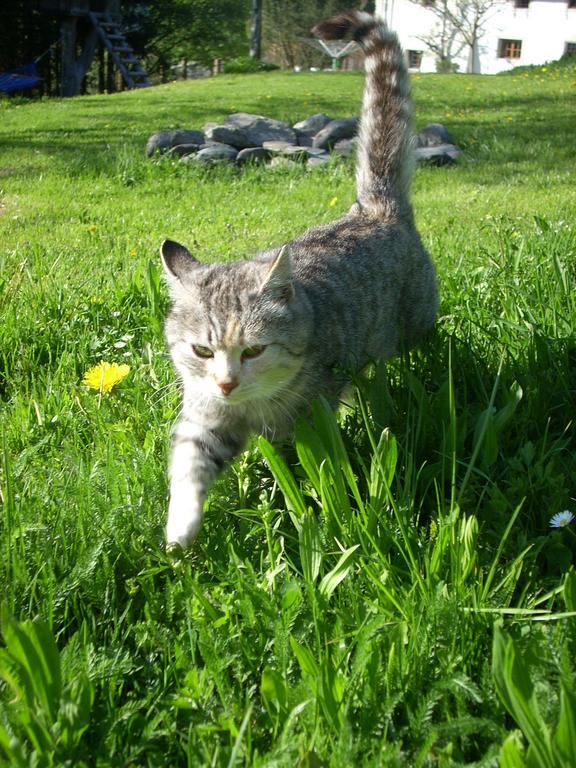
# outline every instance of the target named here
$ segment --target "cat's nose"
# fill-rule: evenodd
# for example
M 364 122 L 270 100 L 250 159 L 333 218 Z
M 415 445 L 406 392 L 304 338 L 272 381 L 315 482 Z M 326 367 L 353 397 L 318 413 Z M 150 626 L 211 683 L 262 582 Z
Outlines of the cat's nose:
M 239 383 L 237 379 L 232 379 L 230 380 L 222 381 L 218 381 L 217 383 L 222 392 L 227 396 L 237 387 Z

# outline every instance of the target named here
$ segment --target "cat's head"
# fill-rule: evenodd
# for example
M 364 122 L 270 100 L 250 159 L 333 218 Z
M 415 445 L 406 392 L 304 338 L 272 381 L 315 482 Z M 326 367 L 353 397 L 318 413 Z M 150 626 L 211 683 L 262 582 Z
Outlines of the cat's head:
M 185 247 L 171 241 L 165 241 L 161 248 L 162 260 L 174 303 L 166 324 L 166 335 L 174 362 L 182 378 L 187 394 L 230 405 L 280 397 L 300 370 L 311 330 L 311 315 L 308 303 L 295 287 L 288 249 L 284 247 L 257 260 L 221 264 L 200 264 Z

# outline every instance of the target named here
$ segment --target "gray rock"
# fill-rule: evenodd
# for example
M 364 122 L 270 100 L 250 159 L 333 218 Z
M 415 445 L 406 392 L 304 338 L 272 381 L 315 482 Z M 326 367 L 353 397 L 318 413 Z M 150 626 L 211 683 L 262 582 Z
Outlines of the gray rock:
M 201 149 L 194 155 L 188 156 L 183 160 L 187 161 L 191 159 L 195 161 L 207 163 L 213 163 L 229 161 L 234 161 L 238 154 L 238 150 L 235 148 L 226 144 L 216 143 L 212 143 L 212 144 Z
M 327 152 L 323 155 L 313 156 L 309 157 L 307 163 L 307 167 L 312 168 L 318 167 L 324 165 L 329 162 L 331 156 Z
M 323 149 L 331 149 L 335 143 L 342 139 L 351 139 L 356 135 L 359 122 L 358 118 L 349 118 L 345 119 L 333 120 L 315 135 L 312 146 Z
M 299 146 L 305 146 L 312 147 L 313 143 L 313 136 L 308 135 L 300 132 L 301 131 L 296 131 L 297 141 Z
M 462 153 L 460 148 L 452 144 L 442 144 L 437 146 L 425 147 L 418 147 L 414 150 L 417 161 L 435 165 L 444 165 L 453 163 L 458 160 Z
M 269 164 L 270 167 L 277 168 L 293 168 L 297 165 L 294 161 L 287 157 L 278 155 L 272 158 Z
M 289 156 L 291 155 L 299 159 L 307 159 L 312 157 L 329 158 L 329 152 L 318 148 L 308 147 L 296 147 L 292 148 L 288 147 L 284 152 L 284 154 Z
M 239 149 L 262 146 L 265 141 L 285 141 L 296 144 L 296 134 L 288 124 L 267 117 L 245 113 L 235 113 L 225 118 L 224 125 L 215 126 L 208 124 L 206 128 L 206 135 L 208 139 L 226 143 Z
M 166 153 L 167 156 L 178 157 L 183 157 L 188 155 L 197 153 L 204 144 L 189 143 L 184 144 L 179 144 L 169 149 Z
M 228 127 L 224 125 L 216 125 L 212 127 L 208 125 L 204 127 L 207 139 L 211 142 L 218 143 L 223 143 L 238 149 L 242 148 L 246 148 L 253 145 L 246 142 L 236 129 Z
M 281 153 L 283 157 L 284 156 L 297 161 L 306 161 L 309 156 L 307 147 L 303 147 L 292 145 L 287 145 Z
M 256 163 L 260 164 L 266 162 L 270 157 L 270 151 L 262 147 L 253 147 L 251 148 L 246 148 L 240 151 L 239 152 L 236 158 L 236 163 L 239 165 L 243 165 L 249 163 Z
M 333 147 L 332 151 L 336 154 L 345 157 L 350 157 L 354 153 L 356 146 L 357 141 L 355 137 L 352 139 L 342 139 L 336 142 Z
M 262 145 L 267 150 L 273 155 L 278 155 L 282 154 L 285 149 L 289 147 L 297 147 L 293 142 L 283 141 L 264 141 Z
M 310 157 L 315 156 L 327 156 L 329 153 L 325 150 L 311 147 L 307 147 L 290 144 L 286 142 L 265 142 L 264 146 L 273 156 L 283 156 L 295 160 L 306 160 Z
M 416 147 L 432 147 L 447 144 L 454 144 L 452 137 L 447 130 L 444 125 L 437 123 L 430 123 L 417 134 L 416 141 Z
M 324 113 L 317 113 L 293 125 L 293 129 L 299 134 L 307 136 L 313 137 L 329 123 L 333 120 Z
M 146 155 L 150 156 L 157 152 L 163 153 L 175 146 L 185 144 L 202 144 L 206 140 L 204 135 L 201 131 L 180 129 L 178 130 L 171 130 L 161 131 L 151 136 L 148 140 L 146 146 Z

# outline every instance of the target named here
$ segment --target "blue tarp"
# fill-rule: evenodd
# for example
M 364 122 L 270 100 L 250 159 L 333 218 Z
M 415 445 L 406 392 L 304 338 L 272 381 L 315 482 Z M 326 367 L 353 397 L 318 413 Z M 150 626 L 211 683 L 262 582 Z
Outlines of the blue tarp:
M 25 90 L 35 87 L 41 80 L 37 73 L 36 63 L 32 63 L 15 69 L 11 72 L 0 74 L 0 92 L 9 93 Z

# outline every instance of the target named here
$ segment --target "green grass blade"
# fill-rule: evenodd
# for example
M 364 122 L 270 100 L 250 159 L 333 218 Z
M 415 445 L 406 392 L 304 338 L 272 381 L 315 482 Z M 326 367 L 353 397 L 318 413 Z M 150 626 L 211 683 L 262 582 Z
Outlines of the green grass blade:
M 319 587 L 319 591 L 326 600 L 329 600 L 337 587 L 347 576 L 356 558 L 356 552 L 360 545 L 354 545 L 343 552 L 338 562 L 334 568 L 322 578 Z
M 265 438 L 261 437 L 257 440 L 259 448 L 280 487 L 284 496 L 289 514 L 295 528 L 299 532 L 301 527 L 302 521 L 306 513 L 307 509 L 303 496 L 292 474 L 286 464 L 273 447 Z

